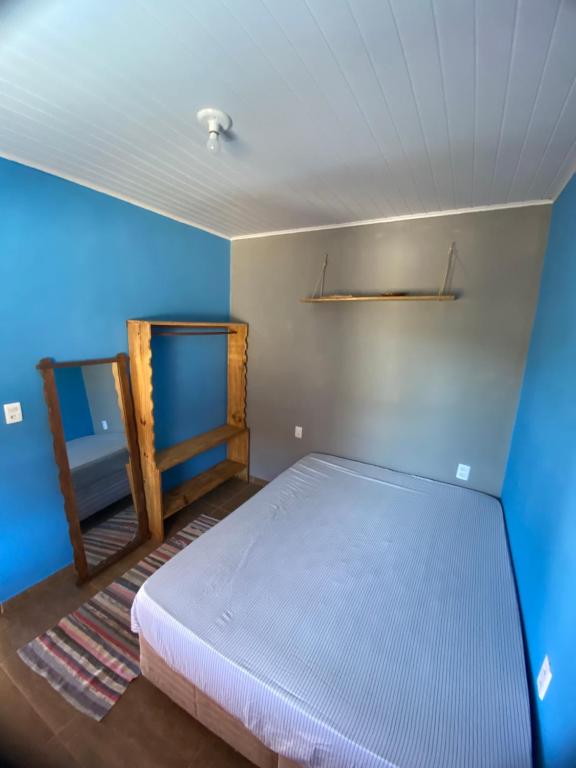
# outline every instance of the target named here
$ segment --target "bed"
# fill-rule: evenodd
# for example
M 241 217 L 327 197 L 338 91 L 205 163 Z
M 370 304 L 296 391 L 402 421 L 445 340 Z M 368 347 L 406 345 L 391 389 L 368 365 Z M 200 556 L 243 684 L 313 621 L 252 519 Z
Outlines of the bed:
M 140 633 L 142 672 L 172 698 L 262 768 L 289 765 L 324 768 L 527 768 L 532 765 L 530 710 L 520 619 L 500 503 L 485 494 L 327 455 L 311 454 L 298 462 L 152 575 L 138 592 L 132 608 L 133 629 Z
M 107 432 L 82 437 L 66 442 L 67 452 L 76 499 L 79 520 L 84 520 L 96 512 L 101 510 L 118 500 L 131 494 L 126 466 L 130 460 L 124 433 Z

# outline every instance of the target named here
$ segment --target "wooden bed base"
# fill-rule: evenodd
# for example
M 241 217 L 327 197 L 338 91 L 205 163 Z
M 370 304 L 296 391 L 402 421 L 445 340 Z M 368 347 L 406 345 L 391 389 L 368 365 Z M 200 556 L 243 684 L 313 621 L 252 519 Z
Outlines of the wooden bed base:
M 236 718 L 231 715 L 179 673 L 171 669 L 167 664 L 140 635 L 140 666 L 144 676 L 177 704 L 221 739 L 259 768 L 301 768 L 298 764 L 271 751 Z

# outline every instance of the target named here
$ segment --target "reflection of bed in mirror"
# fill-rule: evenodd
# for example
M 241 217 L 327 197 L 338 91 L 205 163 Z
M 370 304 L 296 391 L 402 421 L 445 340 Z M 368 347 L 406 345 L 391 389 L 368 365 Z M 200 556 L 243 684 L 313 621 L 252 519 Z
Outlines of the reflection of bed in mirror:
M 127 471 L 129 457 L 124 433 L 107 432 L 100 434 L 87 435 L 66 442 L 68 457 L 76 498 L 78 518 L 82 521 L 119 500 L 130 495 L 131 491 Z
M 111 358 L 58 362 L 45 357 L 38 366 L 44 380 L 44 389 L 65 511 L 67 516 L 77 578 L 80 583 L 91 577 L 145 540 L 148 531 L 134 416 L 128 376 L 128 360 L 126 355 L 120 354 Z

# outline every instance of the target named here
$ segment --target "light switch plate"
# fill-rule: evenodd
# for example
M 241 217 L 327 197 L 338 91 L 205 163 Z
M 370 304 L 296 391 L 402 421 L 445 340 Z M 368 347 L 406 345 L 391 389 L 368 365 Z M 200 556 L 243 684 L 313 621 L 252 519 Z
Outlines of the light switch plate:
M 552 673 L 549 659 L 547 654 L 544 659 L 537 678 L 537 683 L 538 697 L 542 701 L 545 697 L 552 678 Z
M 102 429 L 105 431 L 109 430 L 108 429 L 108 424 L 107 420 L 102 420 L 101 423 Z
M 300 426 L 295 426 L 295 430 L 294 432 L 295 438 L 301 439 L 303 434 L 303 428 Z
M 3 405 L 5 420 L 6 424 L 12 424 L 20 422 L 23 420 L 21 405 L 18 401 L 13 403 L 7 403 Z
M 457 470 L 456 474 L 456 478 L 460 480 L 466 481 L 469 479 L 470 471 L 470 466 L 462 464 L 459 464 Z

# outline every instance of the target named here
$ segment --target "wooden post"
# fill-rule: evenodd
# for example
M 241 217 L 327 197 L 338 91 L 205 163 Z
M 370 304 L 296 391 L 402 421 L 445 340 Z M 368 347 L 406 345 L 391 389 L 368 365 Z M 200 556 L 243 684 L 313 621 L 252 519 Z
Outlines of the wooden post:
M 115 384 L 117 391 L 119 405 L 130 455 L 130 459 L 127 465 L 127 470 L 132 493 L 132 497 L 138 520 L 138 543 L 145 541 L 149 536 L 149 529 L 143 480 L 137 430 L 129 376 L 129 360 L 127 354 L 121 353 L 117 357 L 117 362 L 112 367 Z
M 227 362 L 228 390 L 228 401 L 227 414 L 228 424 L 240 427 L 246 428 L 247 362 L 247 338 L 248 326 L 244 324 L 235 324 L 230 328 L 237 332 L 228 336 L 228 358 Z M 230 439 L 227 445 L 227 458 L 244 464 L 246 468 L 238 475 L 247 482 L 249 481 L 249 432 L 247 428 L 245 432 Z
M 128 333 L 131 382 L 135 410 L 144 488 L 150 533 L 155 540 L 162 541 L 164 537 L 164 530 L 162 506 L 161 474 L 156 465 L 155 456 L 152 367 L 151 330 L 150 322 L 131 320 L 128 323 Z
M 228 424 L 240 427 L 246 427 L 246 375 L 247 353 L 247 326 L 243 324 L 231 324 L 230 328 L 236 332 L 228 336 L 227 359 L 227 369 L 228 397 L 227 418 Z

